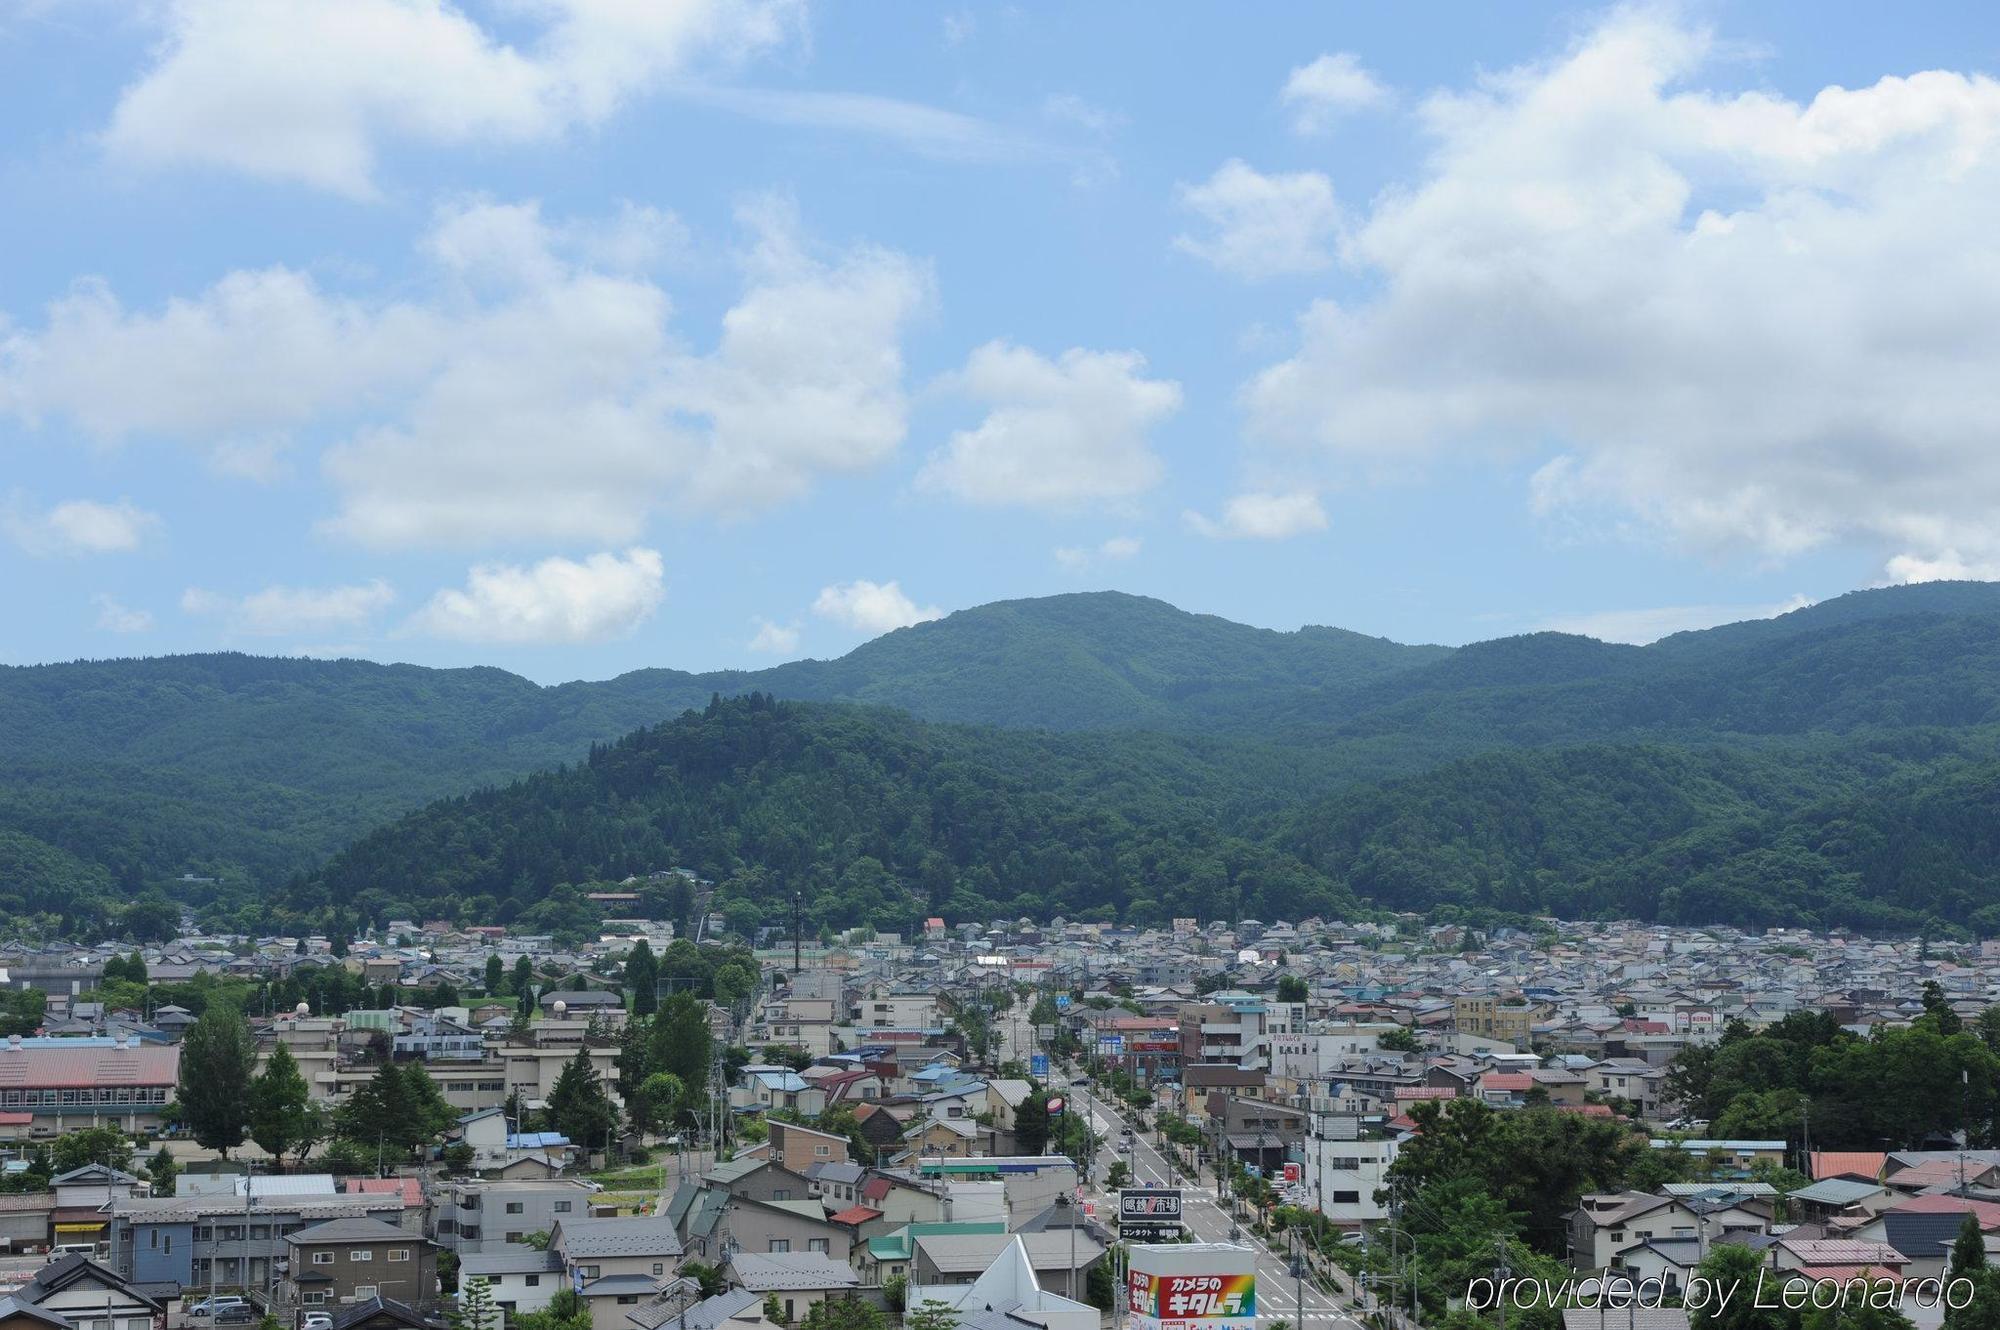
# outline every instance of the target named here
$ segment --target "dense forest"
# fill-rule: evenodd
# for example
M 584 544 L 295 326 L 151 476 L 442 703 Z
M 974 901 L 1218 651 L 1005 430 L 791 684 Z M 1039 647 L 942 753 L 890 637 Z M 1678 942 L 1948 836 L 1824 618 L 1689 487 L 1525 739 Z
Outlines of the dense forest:
M 658 670 L 546 689 L 507 673 L 217 655 L 0 669 L 0 899 L 17 927 L 80 933 L 118 930 L 126 902 L 163 895 L 234 919 L 279 918 L 347 901 L 369 914 L 532 910 L 554 888 L 684 863 L 725 884 L 721 898 L 747 920 L 772 881 L 810 887 L 824 922 L 906 923 L 910 914 L 1077 913 L 1141 920 L 1187 912 L 1280 915 L 1374 907 L 1628 915 L 1681 921 L 1802 922 L 1893 929 L 2000 926 L 1991 815 L 2000 792 L 2000 585 L 1951 583 L 1856 593 L 1788 615 L 1626 647 L 1548 632 L 1454 648 L 1408 647 L 1331 628 L 1270 633 L 1113 592 L 998 603 L 884 636 L 839 659 L 712 676 Z M 772 698 L 875 705 L 774 706 Z

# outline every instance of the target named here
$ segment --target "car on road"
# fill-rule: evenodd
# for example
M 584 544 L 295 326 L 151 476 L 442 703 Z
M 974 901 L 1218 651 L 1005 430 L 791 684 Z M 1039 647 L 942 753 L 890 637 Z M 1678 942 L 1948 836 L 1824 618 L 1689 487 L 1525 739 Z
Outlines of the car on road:
M 248 1308 L 248 1304 L 243 1297 L 232 1295 L 221 1295 L 201 1299 L 189 1305 L 186 1314 L 191 1318 L 207 1320 L 220 1318 L 223 1313 L 236 1308 Z

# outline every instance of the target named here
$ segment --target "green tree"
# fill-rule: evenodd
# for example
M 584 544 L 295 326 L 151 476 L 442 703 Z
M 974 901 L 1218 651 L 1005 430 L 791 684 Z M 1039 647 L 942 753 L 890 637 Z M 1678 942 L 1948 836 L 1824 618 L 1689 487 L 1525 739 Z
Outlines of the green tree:
M 532 963 L 525 954 L 517 958 L 512 968 L 512 988 L 516 995 L 527 994 L 534 986 L 534 971 Z
M 167 1147 L 163 1144 L 152 1158 L 147 1168 L 152 1194 L 159 1197 L 174 1196 L 176 1189 L 176 1181 L 180 1172 L 177 1162 Z
M 1014 1133 L 1018 1151 L 1024 1155 L 1042 1155 L 1047 1149 L 1050 1133 L 1050 1120 L 1048 1112 L 1048 1096 L 1042 1089 L 1037 1088 L 1023 1098 L 1014 1115 Z
M 1306 980 L 1302 977 L 1289 974 L 1279 976 L 1276 989 L 1277 1000 L 1282 1003 L 1306 1003 L 1309 999 L 1309 990 Z
M 1984 1270 L 1987 1266 L 1983 1234 L 1977 1215 L 1967 1212 L 1951 1248 L 1949 1267 L 1952 1275 L 1968 1275 L 1976 1271 Z
M 121 1130 L 107 1125 L 68 1129 L 54 1144 L 52 1162 L 55 1173 L 59 1175 L 91 1164 L 100 1164 L 122 1171 L 129 1171 L 132 1161 L 131 1142 Z
M 230 1150 L 243 1143 L 249 1126 L 249 1090 L 256 1063 L 255 1043 L 246 1019 L 235 1005 L 223 1001 L 210 1006 L 188 1030 L 182 1041 L 177 1096 L 180 1118 L 202 1146 L 218 1150 L 226 1159 Z
M 500 994 L 505 978 L 505 967 L 497 952 L 490 952 L 485 962 L 483 985 L 485 995 L 490 998 Z
M 651 1023 L 648 1045 L 650 1070 L 674 1074 L 687 1086 L 707 1086 L 709 1079 L 709 1068 L 713 1047 L 713 1037 L 704 1003 L 687 991 L 676 991 L 662 1002 Z
M 632 995 L 632 1013 L 636 1016 L 648 1015 L 656 1010 L 658 1003 L 659 968 L 657 960 L 646 939 L 641 938 L 633 946 L 626 959 L 624 969 L 624 986 Z
M 1957 1034 L 1962 1028 L 1962 1021 L 1952 1007 L 1941 985 L 1934 980 L 1925 982 L 1922 992 L 1922 1003 L 1925 1014 L 1933 1019 L 1939 1034 L 1946 1036 Z
M 1743 1246 L 1718 1244 L 1700 1264 L 1696 1273 L 1709 1290 L 1735 1289 L 1739 1292 L 1722 1307 L 1717 1305 L 1720 1300 L 1711 1298 L 1705 1306 L 1690 1309 L 1692 1330 L 1790 1330 L 1792 1315 L 1782 1309 L 1757 1305 L 1758 1300 L 1744 1294 L 1756 1288 L 1764 1264 L 1763 1254 Z
M 886 1320 L 882 1313 L 871 1304 L 856 1297 L 829 1295 L 810 1307 L 802 1323 L 806 1330 L 884 1330 Z
M 280 1042 L 271 1052 L 262 1071 L 253 1079 L 249 1091 L 249 1136 L 265 1151 L 280 1161 L 289 1153 L 301 1160 L 313 1142 L 306 1141 L 311 1107 L 310 1090 L 288 1048 Z
M 500 1330 L 503 1314 L 492 1296 L 491 1281 L 485 1277 L 474 1276 L 461 1278 L 458 1297 L 447 1312 L 447 1320 L 450 1330 Z
M 580 1048 L 560 1073 L 547 1099 L 547 1116 L 551 1128 L 565 1136 L 571 1142 L 587 1151 L 595 1147 L 605 1147 L 617 1123 L 617 1111 L 604 1092 L 599 1075 L 587 1048 Z
M 927 1299 L 909 1311 L 905 1319 L 906 1330 L 956 1330 L 958 1323 L 958 1313 L 950 1304 L 936 1299 Z
M 1408 1027 L 1398 1026 L 1379 1035 L 1377 1039 L 1377 1047 L 1384 1051 L 1415 1054 L 1422 1052 L 1422 1045 L 1415 1031 Z
M 556 1291 L 547 1307 L 540 1311 L 518 1315 L 513 1323 L 517 1330 L 591 1330 L 592 1318 L 588 1307 L 574 1288 L 566 1285 Z

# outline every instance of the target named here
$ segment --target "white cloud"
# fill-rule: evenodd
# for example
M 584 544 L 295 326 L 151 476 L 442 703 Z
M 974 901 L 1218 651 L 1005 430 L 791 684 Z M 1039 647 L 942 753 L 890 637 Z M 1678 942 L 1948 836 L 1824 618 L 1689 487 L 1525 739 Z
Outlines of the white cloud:
M 180 603 L 184 613 L 220 619 L 227 631 L 244 635 L 266 636 L 360 627 L 395 600 L 395 593 L 387 583 L 377 579 L 368 583 L 319 588 L 310 588 L 275 585 L 237 599 L 192 586 L 183 593 Z
M 1099 562 L 1125 561 L 1137 556 L 1143 545 L 1139 538 L 1127 536 L 1116 536 L 1106 539 L 1095 547 L 1083 546 L 1059 547 L 1053 551 L 1056 561 L 1071 572 L 1083 571 Z
M 1725 624 L 1777 617 L 1815 603 L 1801 593 L 1777 605 L 1701 605 L 1606 611 L 1554 617 L 1537 626 L 1543 630 L 1577 634 L 1612 643 L 1644 645 L 1675 633 L 1710 628 Z
M 1560 57 L 1430 99 L 1420 113 L 1435 146 L 1417 179 L 1383 193 L 1343 246 L 1364 294 L 1349 302 L 1317 301 L 1299 319 L 1297 351 L 1246 387 L 1251 430 L 1268 444 L 1318 455 L 1343 472 L 1402 470 L 1432 457 L 1560 449 L 1565 459 L 1539 476 L 1534 496 L 1544 511 L 1594 509 L 1632 518 L 1697 551 L 1780 557 L 1830 541 L 1857 541 L 1921 565 L 1954 552 L 1968 567 L 2000 560 L 2000 453 L 1991 442 L 2000 409 L 2000 173 L 2000 83 L 1986 76 L 1933 71 L 1821 92 L 1804 105 L 1765 92 L 1704 89 L 1715 44 L 1708 35 L 1641 8 L 1619 11 Z
M 84 500 L 61 501 L 45 511 L 34 511 L 17 496 L 0 513 L 0 526 L 27 552 L 37 555 L 83 555 L 134 552 L 160 525 L 159 517 L 123 499 L 113 503 Z
M 1383 104 L 1388 98 L 1388 91 L 1360 63 L 1358 57 L 1348 52 L 1323 54 L 1311 62 L 1292 70 L 1282 91 L 1280 100 L 1293 111 L 1295 132 L 1311 135 L 1327 132 L 1343 114 Z
M 101 593 L 92 597 L 92 603 L 97 609 L 96 626 L 102 630 L 122 634 L 129 634 L 147 631 L 154 625 L 154 617 L 149 611 L 127 607 L 108 594 Z
M 884 583 L 856 580 L 825 587 L 819 592 L 812 607 L 814 614 L 874 635 L 943 617 L 943 611 L 936 606 L 919 607 L 894 580 Z
M 1206 222 L 1210 229 L 1206 236 L 1178 235 L 1174 247 L 1238 277 L 1257 279 L 1320 271 L 1332 265 L 1343 217 L 1329 179 L 1319 171 L 1266 175 L 1236 159 L 1224 163 L 1205 183 L 1178 188 L 1179 202 Z
M 530 566 L 486 564 L 471 568 L 465 589 L 442 589 L 406 623 L 407 630 L 468 642 L 531 644 L 591 642 L 629 633 L 654 613 L 664 597 L 663 559 L 655 549 L 631 548 L 620 555 L 602 551 L 579 561 L 553 556 Z
M 800 638 L 800 630 L 795 623 L 780 623 L 757 616 L 752 621 L 756 626 L 756 632 L 747 645 L 749 650 L 761 653 L 785 655 L 796 651 Z
M 1194 511 L 1184 512 L 1184 518 L 1191 529 L 1204 536 L 1217 539 L 1283 539 L 1326 529 L 1328 520 L 1317 496 L 1308 490 L 1282 493 L 1246 492 L 1232 497 L 1225 503 L 1221 519 L 1213 519 Z
M 927 459 L 917 476 L 917 487 L 985 506 L 1016 505 L 1057 509 L 1088 502 L 1128 499 L 1158 484 L 1164 469 L 1148 443 L 1149 431 L 1179 410 L 1182 392 L 1175 381 L 1143 378 L 1146 360 L 1136 352 L 1097 352 L 1074 347 L 1053 361 L 1030 349 L 995 341 L 975 349 L 963 369 L 945 378 L 945 385 L 992 408 L 976 428 L 957 432 Z
M 811 254 L 789 209 L 768 203 L 746 211 L 745 289 L 710 353 L 693 352 L 672 334 L 668 293 L 639 272 L 676 234 L 670 217 L 628 208 L 609 223 L 549 222 L 534 204 L 463 200 L 442 208 L 424 245 L 436 291 L 426 299 L 369 300 L 326 293 L 307 275 L 283 268 L 231 274 L 206 291 L 153 312 L 129 312 L 100 284 L 86 284 L 51 307 L 45 326 L 0 339 L 0 406 L 31 421 L 65 417 L 102 440 L 154 435 L 183 439 L 213 457 L 270 464 L 302 433 L 334 437 L 321 462 L 341 501 L 327 528 L 367 545 L 474 544 L 525 539 L 633 541 L 652 510 L 670 502 L 744 512 L 801 493 L 819 473 L 867 468 L 895 452 L 907 427 L 900 337 L 931 294 L 929 269 L 897 252 L 862 247 L 824 259 Z
M 1956 550 L 1948 549 L 1928 558 L 1904 554 L 1891 557 L 1884 567 L 1889 583 L 1905 585 L 1933 581 L 1954 580 L 2000 580 L 2000 560 L 1966 561 Z
M 1099 106 L 1074 93 L 1053 93 L 1044 98 L 1042 113 L 1046 119 L 1078 128 L 1100 137 L 1109 135 L 1124 127 L 1128 118 L 1122 113 Z
M 303 183 L 360 198 L 373 194 L 375 161 L 383 144 L 400 141 L 444 147 L 551 140 L 573 127 L 601 122 L 626 102 L 709 58 L 725 62 L 776 44 L 797 24 L 794 0 L 546 0 L 521 10 L 541 22 L 525 46 L 506 44 L 454 4 L 437 0 L 305 0 L 276 6 L 263 0 L 177 0 L 165 8 L 167 32 L 157 62 L 123 93 L 106 134 L 107 147 L 130 159 L 161 164 L 199 164 Z

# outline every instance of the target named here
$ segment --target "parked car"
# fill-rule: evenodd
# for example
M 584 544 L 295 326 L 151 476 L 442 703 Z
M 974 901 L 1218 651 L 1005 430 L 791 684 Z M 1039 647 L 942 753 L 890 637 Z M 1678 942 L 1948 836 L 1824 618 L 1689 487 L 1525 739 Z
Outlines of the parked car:
M 319 1311 L 312 1311 L 304 1314 L 300 1330 L 332 1330 L 333 1324 L 333 1319 L 330 1313 Z
M 247 1308 L 248 1304 L 243 1297 L 234 1295 L 219 1295 L 214 1297 L 201 1299 L 189 1305 L 187 1312 L 188 1317 L 205 1320 L 219 1317 L 224 1311 L 235 1308 Z
M 260 1319 L 256 1309 L 244 1302 L 233 1306 L 220 1307 L 213 1313 L 212 1324 L 218 1326 L 252 1324 Z

